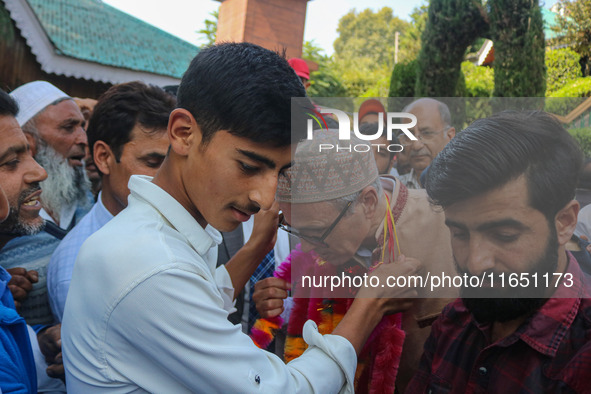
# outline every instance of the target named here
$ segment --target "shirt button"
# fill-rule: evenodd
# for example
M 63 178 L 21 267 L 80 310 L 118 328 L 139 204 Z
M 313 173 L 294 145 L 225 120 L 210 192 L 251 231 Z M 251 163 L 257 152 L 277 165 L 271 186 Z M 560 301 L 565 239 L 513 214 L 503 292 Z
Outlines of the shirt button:
M 258 384 L 260 384 L 260 380 L 261 380 L 259 375 L 256 375 L 255 378 L 255 382 Z
M 479 370 L 480 375 L 484 376 L 485 375 L 486 375 L 488 371 L 487 372 L 487 368 L 483 367 L 480 367 Z

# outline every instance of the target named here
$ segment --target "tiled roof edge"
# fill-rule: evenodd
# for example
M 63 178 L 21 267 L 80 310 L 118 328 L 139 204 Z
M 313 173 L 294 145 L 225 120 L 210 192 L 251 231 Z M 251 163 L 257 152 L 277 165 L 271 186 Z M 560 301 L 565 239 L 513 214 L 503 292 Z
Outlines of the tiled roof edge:
M 26 1 L 12 0 L 3 0 L 6 8 L 9 12 L 12 19 L 44 72 L 70 77 L 79 78 L 114 84 L 135 80 L 139 80 L 158 85 L 165 85 L 178 84 L 180 79 L 169 76 L 109 66 L 59 55 L 55 52 L 55 48 L 33 11 Z

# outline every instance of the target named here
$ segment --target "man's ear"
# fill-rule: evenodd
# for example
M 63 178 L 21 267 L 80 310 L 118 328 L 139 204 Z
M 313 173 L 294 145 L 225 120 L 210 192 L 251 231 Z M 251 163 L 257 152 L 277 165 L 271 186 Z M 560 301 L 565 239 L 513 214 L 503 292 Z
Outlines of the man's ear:
M 103 141 L 98 141 L 94 142 L 93 153 L 93 159 L 95 164 L 100 172 L 105 175 L 109 175 L 112 166 L 116 161 L 115 156 L 108 144 Z
M 450 140 L 455 137 L 456 133 L 456 129 L 454 127 L 450 127 L 446 132 L 447 136 Z
M 379 198 L 375 187 L 370 185 L 364 188 L 361 193 L 359 198 L 362 206 L 363 206 L 364 212 L 367 218 L 373 218 L 373 217 L 377 211 L 378 204 Z
M 557 235 L 557 241 L 561 246 L 566 244 L 571 238 L 575 230 L 577 222 L 577 218 L 580 206 L 576 200 L 572 200 L 556 214 L 555 219 L 555 223 Z
M 197 124 L 192 114 L 187 110 L 182 108 L 178 108 L 173 110 L 169 118 L 168 132 L 171 148 L 176 154 L 183 156 L 187 156 L 191 147 L 196 144 L 200 144 L 202 137 L 201 129 Z

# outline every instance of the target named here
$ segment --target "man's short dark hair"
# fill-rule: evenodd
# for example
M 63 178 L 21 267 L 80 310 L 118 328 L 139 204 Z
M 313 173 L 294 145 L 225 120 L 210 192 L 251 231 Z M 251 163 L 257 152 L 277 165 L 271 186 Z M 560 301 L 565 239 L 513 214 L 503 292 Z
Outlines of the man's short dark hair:
M 192 61 L 182 80 L 178 90 L 178 107 L 186 109 L 193 115 L 203 134 L 203 143 L 207 143 L 218 130 L 226 130 L 233 135 L 246 138 L 254 142 L 267 144 L 278 147 L 291 144 L 291 97 L 306 97 L 305 90 L 299 78 L 284 57 L 274 52 L 250 43 L 225 43 L 202 49 Z
M 0 89 L 0 116 L 9 116 L 16 117 L 19 109 L 16 101 L 7 93 Z
M 549 221 L 553 220 L 557 212 L 573 199 L 582 160 L 582 153 L 576 142 L 554 117 L 542 111 L 507 111 L 484 119 L 477 120 L 451 140 L 431 164 L 426 186 L 427 192 L 433 203 L 444 208 L 451 205 L 499 188 L 522 175 L 526 177 L 530 206 L 543 213 Z
M 167 128 L 169 116 L 176 104 L 175 98 L 159 87 L 145 84 L 142 82 L 136 81 L 113 86 L 100 97 L 92 113 L 87 131 L 89 147 L 92 153 L 95 141 L 102 141 L 109 145 L 114 154 L 117 161 L 119 161 L 125 144 L 130 141 L 132 129 L 138 123 L 146 133 L 157 133 Z

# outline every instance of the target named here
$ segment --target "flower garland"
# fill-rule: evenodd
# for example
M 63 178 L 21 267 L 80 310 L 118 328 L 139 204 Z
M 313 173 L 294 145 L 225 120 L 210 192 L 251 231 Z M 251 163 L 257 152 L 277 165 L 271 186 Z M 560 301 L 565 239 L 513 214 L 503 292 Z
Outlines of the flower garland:
M 400 314 L 385 316 L 370 336 L 358 358 L 358 365 L 355 377 L 356 392 L 383 393 L 393 393 L 401 353 L 405 335 L 401 328 L 401 318 Z M 316 322 L 320 334 L 330 334 L 339 323 L 355 298 L 340 298 L 334 299 L 313 297 L 315 298 L 295 298 L 288 325 L 284 356 L 286 363 L 298 357 L 306 350 L 307 346 L 302 337 L 303 324 L 310 319 Z M 331 264 L 318 265 L 318 256 L 312 252 L 308 253 L 301 252 L 299 245 L 290 255 L 288 259 L 279 266 L 275 273 L 276 277 L 289 281 L 291 277 L 291 265 L 301 265 L 307 268 L 315 267 L 316 275 L 320 270 L 323 275 L 328 271 L 337 271 Z M 265 348 L 272 342 L 276 331 L 283 326 L 283 318 L 277 317 L 257 320 L 251 331 L 251 339 L 261 348 Z M 358 275 L 359 271 L 354 269 L 346 271 L 353 275 Z
M 289 319 L 283 359 L 288 362 L 298 357 L 306 350 L 307 346 L 302 337 L 304 323 L 310 319 L 316 323 L 321 334 L 330 334 L 342 319 L 354 300 L 355 294 L 352 293 L 350 298 L 325 298 L 321 289 L 311 289 L 310 298 L 297 298 L 298 290 L 302 290 L 301 283 L 292 283 L 292 267 L 298 271 L 297 277 L 301 277 L 299 270 L 306 275 L 316 275 L 323 276 L 337 273 L 337 268 L 324 262 L 314 251 L 307 253 L 301 251 L 299 244 L 284 262 L 276 269 L 274 276 L 291 283 L 296 297 Z M 401 328 L 401 313 L 385 316 L 371 334 L 358 357 L 358 364 L 355 376 L 355 387 L 357 393 L 393 393 L 405 336 L 404 332 Z M 384 222 L 384 238 L 379 244 L 381 251 L 377 258 L 378 262 L 370 268 L 370 272 L 388 257 L 390 262 L 395 260 L 394 245 L 400 253 L 394 220 L 387 196 L 387 213 Z M 280 316 L 257 320 L 251 331 L 251 338 L 258 347 L 266 349 L 273 339 L 276 331 L 282 327 L 284 322 Z M 351 276 L 361 275 L 367 270 L 355 263 L 339 268 Z M 387 249 L 389 256 L 384 256 Z

